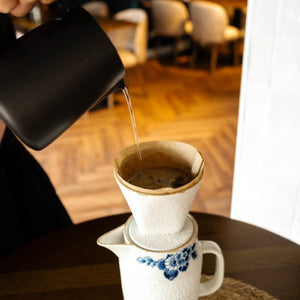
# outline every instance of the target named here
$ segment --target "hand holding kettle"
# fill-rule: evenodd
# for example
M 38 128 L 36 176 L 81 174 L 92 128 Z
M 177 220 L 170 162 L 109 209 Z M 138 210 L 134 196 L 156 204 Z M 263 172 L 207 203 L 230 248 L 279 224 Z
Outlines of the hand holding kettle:
M 26 15 L 34 6 L 38 1 L 26 0 L 0 0 L 0 12 L 3 13 L 10 13 L 15 16 L 19 16 L 18 17 Z M 56 0 L 39 0 L 39 2 L 43 3 L 44 4 L 49 4 L 54 2 Z

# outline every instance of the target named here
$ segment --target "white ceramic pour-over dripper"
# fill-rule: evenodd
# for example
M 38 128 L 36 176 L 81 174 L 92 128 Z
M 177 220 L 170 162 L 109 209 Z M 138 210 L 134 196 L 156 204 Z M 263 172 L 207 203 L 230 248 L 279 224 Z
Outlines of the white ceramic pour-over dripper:
M 114 176 L 132 212 L 139 232 L 143 235 L 173 234 L 180 231 L 185 223 L 191 206 L 199 187 L 204 171 L 204 162 L 202 156 L 195 147 L 185 143 L 174 141 L 153 141 L 140 144 L 142 157 L 142 168 L 150 168 L 167 167 L 180 169 L 193 175 L 191 181 L 181 187 L 175 188 L 145 189 L 131 184 L 127 181 L 141 169 L 141 162 L 138 157 L 136 144 L 130 147 L 125 149 L 116 157 L 114 167 Z

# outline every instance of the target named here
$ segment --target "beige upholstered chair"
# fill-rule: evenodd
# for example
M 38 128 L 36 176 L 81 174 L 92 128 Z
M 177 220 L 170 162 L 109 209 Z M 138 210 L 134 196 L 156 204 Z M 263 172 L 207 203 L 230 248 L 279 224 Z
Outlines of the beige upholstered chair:
M 100 1 L 89 1 L 91 2 L 87 2 L 81 6 L 86 10 L 93 16 L 97 18 L 105 18 L 109 16 L 109 14 L 110 14 L 108 5 L 104 2 Z
M 192 58 L 192 65 L 194 64 L 197 54 L 197 45 L 206 46 L 211 46 L 212 48 L 210 67 L 211 72 L 213 72 L 217 65 L 218 51 L 218 47 L 221 43 L 228 42 L 234 42 L 234 64 L 238 63 L 237 41 L 239 41 L 241 36 L 239 29 L 233 26 L 229 25 L 229 19 L 226 10 L 221 5 L 207 1 L 193 1 L 190 5 L 190 13 L 193 24 L 193 32 L 191 36 L 193 41 L 195 42 Z
M 144 78 L 141 66 L 147 59 L 148 41 L 148 17 L 146 13 L 143 9 L 137 8 L 128 8 L 130 9 L 123 10 L 115 14 L 114 17 L 115 19 L 127 21 L 134 23 L 136 23 L 132 26 L 125 26 L 121 28 L 110 30 L 112 31 L 106 32 L 117 50 L 125 69 L 135 67 L 137 72 L 138 79 L 143 90 L 143 95 L 145 92 L 145 85 Z
M 143 9 L 135 8 L 128 8 L 130 9 L 123 10 L 115 14 L 113 18 L 120 20 L 128 21 L 136 24 L 136 26 L 130 26 L 118 29 L 113 31 L 109 36 L 117 50 L 123 63 L 125 68 L 132 67 L 141 64 L 145 62 L 147 57 L 148 35 L 148 18 L 146 13 Z
M 183 2 L 175 0 L 156 0 L 152 2 L 151 7 L 152 16 L 154 32 L 157 38 L 156 53 L 158 53 L 159 42 L 161 37 L 168 37 L 175 38 L 174 55 L 174 60 L 176 64 L 179 49 L 178 49 L 180 41 L 184 35 L 192 34 L 191 33 L 193 29 L 191 21 L 189 19 L 189 14 L 188 10 L 186 6 Z

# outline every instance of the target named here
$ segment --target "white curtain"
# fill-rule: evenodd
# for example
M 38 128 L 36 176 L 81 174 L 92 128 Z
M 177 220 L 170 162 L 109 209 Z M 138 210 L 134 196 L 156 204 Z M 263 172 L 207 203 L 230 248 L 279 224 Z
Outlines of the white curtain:
M 300 244 L 300 0 L 249 0 L 246 24 L 246 39 L 243 66 L 237 142 L 231 217 L 251 223 L 274 232 Z

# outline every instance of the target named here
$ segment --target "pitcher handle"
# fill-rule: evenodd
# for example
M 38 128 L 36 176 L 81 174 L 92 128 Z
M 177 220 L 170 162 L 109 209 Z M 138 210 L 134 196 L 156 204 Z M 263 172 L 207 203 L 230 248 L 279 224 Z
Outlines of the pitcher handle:
M 224 261 L 223 254 L 218 244 L 212 241 L 199 241 L 200 245 L 201 248 L 202 246 L 202 253 L 205 254 L 210 253 L 215 255 L 216 257 L 216 266 L 214 276 L 209 280 L 199 284 L 199 297 L 205 296 L 213 293 L 219 289 L 222 284 L 224 277 Z

